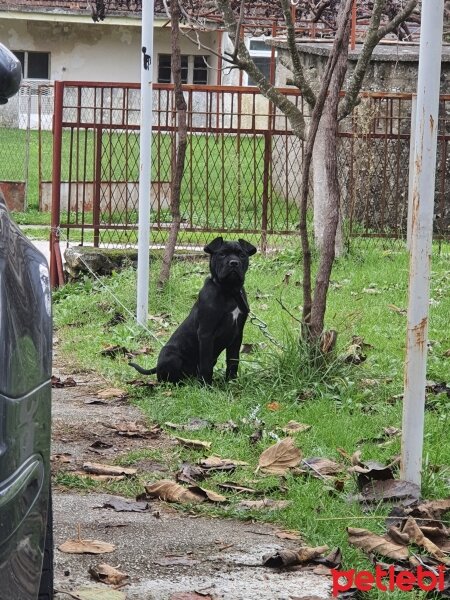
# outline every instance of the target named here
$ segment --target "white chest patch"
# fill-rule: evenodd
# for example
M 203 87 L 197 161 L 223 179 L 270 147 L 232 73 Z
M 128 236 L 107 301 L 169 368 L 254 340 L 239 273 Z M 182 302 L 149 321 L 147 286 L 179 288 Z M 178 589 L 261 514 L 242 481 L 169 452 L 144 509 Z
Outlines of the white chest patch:
M 239 315 L 240 315 L 242 311 L 240 310 L 238 306 L 236 306 L 236 307 L 231 313 L 231 314 L 233 318 L 233 323 L 236 323 L 237 320 Z

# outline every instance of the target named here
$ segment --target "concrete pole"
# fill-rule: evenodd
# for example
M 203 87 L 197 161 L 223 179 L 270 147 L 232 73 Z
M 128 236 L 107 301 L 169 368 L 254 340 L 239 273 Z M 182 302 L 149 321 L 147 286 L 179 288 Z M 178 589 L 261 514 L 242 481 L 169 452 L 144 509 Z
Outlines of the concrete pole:
M 151 195 L 151 156 L 152 134 L 152 121 L 153 117 L 152 104 L 153 42 L 154 10 L 154 0 L 142 0 L 142 7 L 141 85 L 140 139 L 139 209 L 138 234 L 137 298 L 137 321 L 142 325 L 146 325 L 148 316 L 149 260 Z
M 421 485 L 422 452 L 423 448 L 425 392 L 426 378 L 429 295 L 434 199 L 440 79 L 442 45 L 444 0 L 422 0 L 418 83 L 417 88 L 417 111 L 415 141 L 411 226 L 409 291 L 403 420 L 402 455 L 402 479 Z
M 414 171 L 415 153 L 416 148 L 415 145 L 416 124 L 417 116 L 417 95 L 413 94 L 411 101 L 411 126 L 410 141 L 409 164 L 408 196 L 407 221 L 407 248 L 409 252 L 411 249 L 412 223 L 412 218 L 413 212 L 412 208 L 413 204 L 413 193 L 414 177 L 415 169 Z

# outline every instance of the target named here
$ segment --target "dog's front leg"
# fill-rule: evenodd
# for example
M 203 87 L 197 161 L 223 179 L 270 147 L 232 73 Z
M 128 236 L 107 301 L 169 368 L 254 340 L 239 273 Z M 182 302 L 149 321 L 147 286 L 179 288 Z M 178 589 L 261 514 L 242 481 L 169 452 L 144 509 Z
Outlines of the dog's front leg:
M 199 381 L 208 385 L 212 384 L 214 361 L 213 353 L 214 351 L 214 346 L 213 337 L 210 331 L 200 331 L 198 335 L 199 341 L 199 356 L 198 375 Z
M 226 350 L 226 381 L 231 380 L 237 378 L 239 362 L 239 357 L 240 349 L 242 342 L 242 332 L 237 338 Z

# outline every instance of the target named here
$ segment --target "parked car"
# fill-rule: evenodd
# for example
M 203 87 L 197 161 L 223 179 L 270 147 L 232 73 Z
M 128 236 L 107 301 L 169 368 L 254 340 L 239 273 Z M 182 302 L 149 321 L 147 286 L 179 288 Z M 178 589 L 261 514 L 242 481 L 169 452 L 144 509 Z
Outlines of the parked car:
M 50 600 L 53 596 L 53 550 L 50 481 L 50 450 L 52 321 L 48 266 L 44 257 L 20 231 L 10 218 L 3 196 L 0 192 L 0 600 Z M 4 104 L 19 88 L 21 77 L 20 64 L 11 52 L 0 44 L 0 104 Z

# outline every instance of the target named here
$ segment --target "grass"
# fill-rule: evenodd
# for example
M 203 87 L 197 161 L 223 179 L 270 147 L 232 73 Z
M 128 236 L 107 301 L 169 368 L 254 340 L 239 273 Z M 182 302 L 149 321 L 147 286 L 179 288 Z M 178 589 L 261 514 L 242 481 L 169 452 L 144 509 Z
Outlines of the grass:
M 246 287 L 252 310 L 266 322 L 271 333 L 286 346 L 283 354 L 269 343 L 259 329 L 248 323 L 244 333 L 244 343 L 264 344 L 256 354 L 242 355 L 239 380 L 230 384 L 223 383 L 223 361 L 217 366 L 215 387 L 205 389 L 194 383 L 178 387 L 159 386 L 153 390 L 129 387 L 132 398 L 150 421 L 162 424 L 167 421 L 183 423 L 196 416 L 217 424 L 232 420 L 240 427 L 235 433 L 208 428 L 182 435 L 212 442 L 213 454 L 249 462 L 250 467 L 237 470 L 232 476 L 216 475 L 207 480 L 207 486 L 220 492 L 215 486 L 226 478 L 267 491 L 269 498 L 291 500 L 291 506 L 284 511 L 246 513 L 244 517 L 279 523 L 283 527 L 299 530 L 307 544 L 337 546 L 343 550 L 345 568 L 373 569 L 364 555 L 347 543 L 346 526 L 361 527 L 380 533 L 385 532 L 384 519 L 389 510 L 389 505 L 376 505 L 367 513 L 347 496 L 357 490 L 353 479 L 346 479 L 343 492 L 339 492 L 314 477 L 288 476 L 282 480 L 254 474 L 260 453 L 282 436 L 281 429 L 290 419 L 311 425 L 311 429 L 294 437 L 304 457 L 320 456 L 342 461 L 338 447 L 351 454 L 359 447 L 363 459 L 387 463 L 400 452 L 400 438 L 381 446 L 369 440 L 380 435 L 384 426 L 401 427 L 402 402 L 393 398 L 402 392 L 406 321 L 403 311 L 407 303 L 408 266 L 406 253 L 402 249 L 384 251 L 379 248 L 364 246 L 335 262 L 325 325 L 339 330 L 338 355 L 347 348 L 353 335 L 362 336 L 371 346 L 367 351 L 367 360 L 360 366 L 348 365 L 335 358 L 322 369 L 309 366 L 297 342 L 298 322 L 280 307 L 279 300 L 294 315 L 299 314 L 301 299 L 299 256 L 294 250 L 287 250 L 269 259 L 254 257 L 247 278 Z M 132 309 L 135 302 L 135 274 L 130 268 L 103 280 L 112 296 L 99 283 L 88 280 L 65 286 L 54 294 L 55 318 L 61 350 L 81 367 L 95 368 L 113 383 L 122 386 L 135 376 L 123 359 L 109 359 L 99 355 L 103 345 L 120 344 L 132 351 L 150 345 L 155 353 L 138 361 L 144 366 L 154 366 L 159 344 L 130 318 L 115 327 L 107 327 L 109 319 L 123 305 Z M 446 395 L 430 396 L 425 421 L 423 492 L 424 498 L 441 498 L 449 495 L 450 445 L 447 441 L 450 416 L 450 406 Z M 158 339 L 164 340 L 187 313 L 206 275 L 207 266 L 205 262 L 174 264 L 171 281 L 162 295 L 152 286 L 150 292 L 150 315 L 164 315 L 164 323 L 149 319 L 148 326 Z M 450 312 L 450 275 L 448 271 L 449 247 L 444 245 L 432 264 L 429 378 L 441 382 L 450 380 L 450 359 L 444 355 L 450 347 L 448 316 Z M 234 506 L 243 497 L 227 493 L 230 503 L 220 508 L 202 505 L 194 510 L 207 514 L 243 517 Z M 162 457 L 173 473 L 182 461 L 194 462 L 202 456 L 200 452 L 178 448 L 172 455 Z M 255 417 L 264 422 L 264 436 L 255 444 L 249 444 Z M 121 458 L 128 465 L 144 457 L 140 452 Z M 420 598 L 424 596 L 399 593 L 392 598 Z M 120 488 L 122 493 L 134 495 L 136 486 Z M 154 282 L 159 264 L 153 263 L 151 273 Z M 384 597 L 372 591 L 370 598 Z

